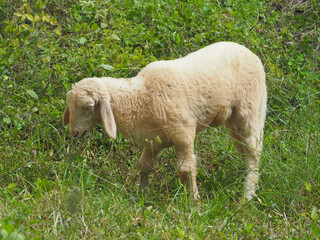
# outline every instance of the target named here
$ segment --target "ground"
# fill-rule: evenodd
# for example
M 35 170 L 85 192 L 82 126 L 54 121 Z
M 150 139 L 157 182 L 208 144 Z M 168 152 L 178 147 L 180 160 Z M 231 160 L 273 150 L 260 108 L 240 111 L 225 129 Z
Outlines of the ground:
M 0 1 L 0 225 L 0 239 L 132 239 L 320 239 L 319 216 L 319 157 L 320 99 L 319 94 L 320 2 L 315 0 L 295 1 L 260 1 L 256 0 L 212 1 L 207 0 L 179 1 L 172 0 L 138 1 L 65 0 L 36 0 L 10 1 Z M 97 127 L 86 140 L 75 141 L 62 124 L 62 114 L 66 105 L 65 96 L 72 83 L 91 76 L 131 77 L 147 64 L 155 60 L 177 58 L 217 41 L 234 41 L 246 46 L 261 58 L 267 74 L 268 96 L 268 111 L 265 129 L 264 147 L 261 162 L 258 197 L 249 202 L 243 201 L 242 189 L 245 172 L 245 165 L 229 141 L 225 129 L 209 129 L 198 136 L 196 142 L 199 165 L 198 182 L 201 199 L 199 206 L 192 200 L 178 180 L 175 165 L 175 151 L 171 149 L 161 152 L 160 163 L 151 179 L 151 188 L 143 195 L 139 195 L 138 162 L 142 149 L 121 136 L 115 141 L 108 138 L 101 128 Z

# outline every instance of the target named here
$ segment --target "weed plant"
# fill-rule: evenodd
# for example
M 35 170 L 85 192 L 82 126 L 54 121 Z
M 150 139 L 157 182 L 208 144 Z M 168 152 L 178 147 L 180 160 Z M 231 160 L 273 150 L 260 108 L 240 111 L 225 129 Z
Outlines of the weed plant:
M 316 0 L 288 1 L 229 0 L 221 1 L 197 0 L 180 1 L 174 0 L 133 1 L 97 0 L 1 0 L 0 8 L 0 239 L 319 239 L 320 177 L 319 160 L 320 92 L 320 28 L 320 2 Z M 138 164 L 141 148 L 120 135 L 116 141 L 110 140 L 101 128 L 97 127 L 88 138 L 77 141 L 71 138 L 66 127 L 62 125 L 62 113 L 66 105 L 65 96 L 72 84 L 86 77 L 100 76 L 131 77 L 150 62 L 160 59 L 174 59 L 218 41 L 235 41 L 248 47 L 262 59 L 267 74 L 268 96 L 268 112 L 265 129 L 264 148 L 261 163 L 258 197 L 250 202 L 244 202 L 242 192 L 245 165 L 229 141 L 223 128 L 209 129 L 198 136 L 196 142 L 199 165 L 198 181 L 201 198 L 200 205 L 195 204 L 178 181 L 175 166 L 175 152 L 171 149 L 163 151 L 149 190 L 143 196 L 138 193 Z

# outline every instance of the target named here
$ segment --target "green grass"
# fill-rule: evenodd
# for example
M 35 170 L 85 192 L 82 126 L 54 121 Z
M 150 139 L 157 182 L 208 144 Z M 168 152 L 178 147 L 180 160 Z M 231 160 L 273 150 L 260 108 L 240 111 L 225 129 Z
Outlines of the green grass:
M 136 1 L 101 1 L 43 0 L 0 1 L 0 225 L 0 239 L 320 239 L 320 166 L 319 162 L 320 94 L 320 28 L 320 4 L 317 0 L 294 1 L 247 1 L 241 0 L 211 1 L 207 0 L 179 1 L 172 0 Z M 245 174 L 245 165 L 229 141 L 225 129 L 209 129 L 198 136 L 196 142 L 199 165 L 198 183 L 201 197 L 200 205 L 195 204 L 178 181 L 175 167 L 175 153 L 173 149 L 164 150 L 160 156 L 160 164 L 152 178 L 150 190 L 141 196 L 138 192 L 139 173 L 137 161 L 142 149 L 121 136 L 115 141 L 110 140 L 101 128 L 96 128 L 87 139 L 79 141 L 72 139 L 66 127 L 62 126 L 62 114 L 66 104 L 65 95 L 73 83 L 90 76 L 132 77 L 149 62 L 159 59 L 173 59 L 187 54 L 202 47 L 223 40 L 234 41 L 245 45 L 262 58 L 267 73 L 268 95 L 268 113 L 266 122 L 264 148 L 261 163 L 258 197 L 251 202 L 243 202 L 243 181 Z

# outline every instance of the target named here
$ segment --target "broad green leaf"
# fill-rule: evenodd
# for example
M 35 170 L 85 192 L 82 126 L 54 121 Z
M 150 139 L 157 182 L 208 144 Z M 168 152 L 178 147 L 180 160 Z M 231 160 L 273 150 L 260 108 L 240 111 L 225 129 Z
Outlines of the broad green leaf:
M 30 26 L 27 24 L 21 24 L 20 26 L 27 30 L 30 30 Z
M 23 240 L 26 238 L 20 234 L 16 232 L 12 232 L 9 236 L 9 238 L 7 239 L 12 240 Z
M 316 207 L 314 205 L 312 212 L 311 213 L 311 217 L 313 220 L 317 220 L 318 218 L 318 213 L 316 212 L 318 212 Z
M 30 14 L 26 14 L 27 19 L 31 21 L 32 23 L 34 21 L 34 17 Z
M 178 227 L 176 227 L 176 228 L 181 239 L 184 239 L 184 234 L 180 228 Z
M 34 23 L 35 23 L 41 20 L 41 19 L 37 14 L 34 18 Z
M 3 122 L 7 124 L 10 124 L 11 122 L 10 118 L 6 117 L 3 117 Z
M 102 22 L 101 24 L 101 28 L 104 28 L 108 27 L 108 23 Z
M 113 66 L 106 64 L 102 64 L 99 66 L 108 71 L 111 71 L 115 68 Z
M 99 29 L 99 26 L 95 23 L 91 25 L 91 30 L 95 31 Z
M 111 37 L 116 40 L 119 41 L 121 40 L 119 36 L 115 34 L 112 34 Z
M 60 30 L 57 28 L 53 31 L 59 36 L 61 36 L 62 35 Z
M 29 90 L 26 91 L 28 95 L 37 100 L 38 100 L 38 96 L 34 91 L 29 89 Z
M 86 43 L 87 39 L 86 41 L 86 38 L 82 37 L 78 40 L 78 43 L 82 44 Z
M 27 92 L 30 97 L 34 97 L 33 98 L 38 100 L 40 98 L 38 96 L 33 90 L 29 89 L 28 88 Z
M 16 58 L 15 54 L 11 54 L 8 60 L 9 65 L 10 64 L 15 63 L 13 62 L 17 59 Z
M 9 234 L 8 233 L 5 229 L 2 229 L 0 232 L 1 239 L 8 239 Z
M 307 182 L 305 182 L 306 190 L 311 191 L 311 184 Z
M 11 191 L 13 191 L 16 187 L 16 183 L 12 183 L 8 184 L 8 185 L 7 189 Z
M 50 157 L 51 156 L 52 156 L 54 152 L 53 151 L 51 148 L 48 152 Z

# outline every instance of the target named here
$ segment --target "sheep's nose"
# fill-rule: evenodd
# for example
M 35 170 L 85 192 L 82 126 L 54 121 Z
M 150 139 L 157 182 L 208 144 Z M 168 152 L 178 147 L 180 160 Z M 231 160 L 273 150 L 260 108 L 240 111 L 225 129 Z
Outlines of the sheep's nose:
M 70 130 L 70 132 L 73 137 L 77 137 L 79 133 L 79 132 L 74 130 Z

